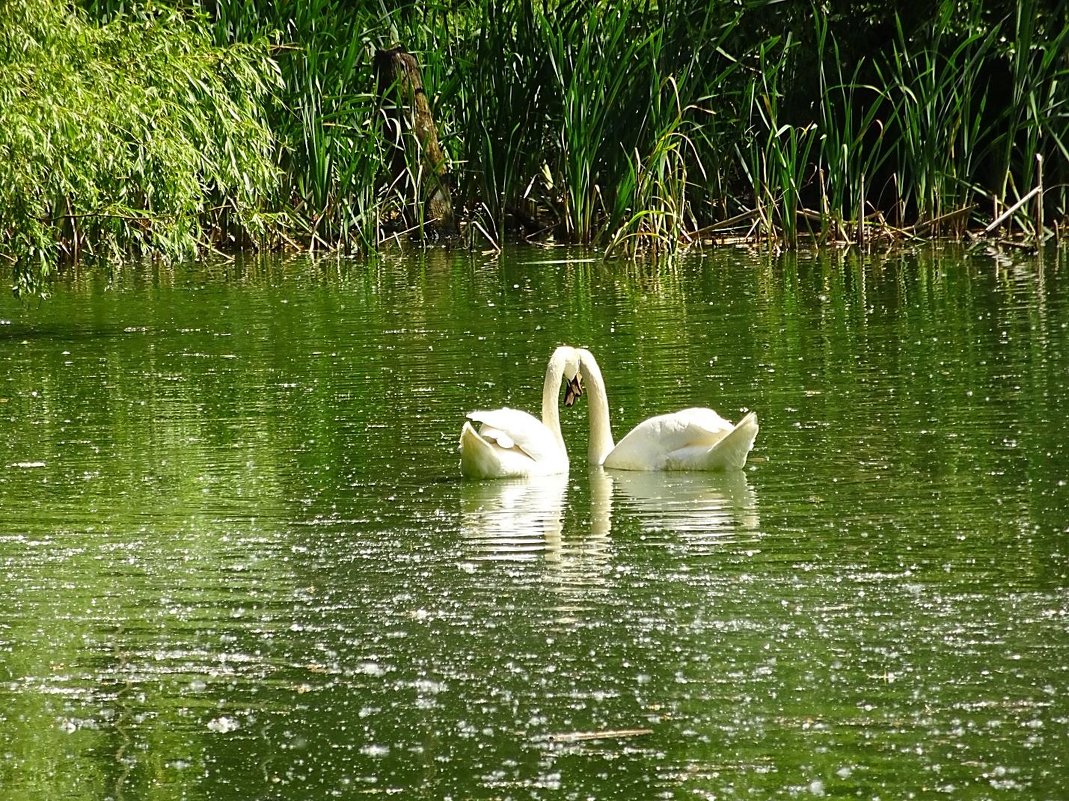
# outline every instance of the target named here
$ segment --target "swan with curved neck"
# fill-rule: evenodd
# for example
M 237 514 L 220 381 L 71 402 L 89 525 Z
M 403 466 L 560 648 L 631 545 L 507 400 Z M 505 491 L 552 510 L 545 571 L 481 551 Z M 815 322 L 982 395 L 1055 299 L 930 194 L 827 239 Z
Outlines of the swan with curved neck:
M 567 382 L 565 403 L 570 406 L 581 391 L 578 377 L 579 365 L 579 350 L 569 346 L 561 346 L 554 351 L 547 366 L 542 397 L 541 420 L 526 412 L 506 407 L 494 410 L 470 412 L 462 429 L 460 441 L 461 469 L 463 477 L 480 479 L 509 478 L 550 475 L 568 472 L 569 460 L 560 426 L 558 391 L 562 382 Z M 480 424 L 478 431 L 471 422 Z
M 598 364 L 588 349 L 579 348 L 580 377 L 587 378 L 590 432 L 588 458 L 591 463 L 614 469 L 649 471 L 687 470 L 698 471 L 736 470 L 744 467 L 759 429 L 756 414 L 750 411 L 738 424 L 733 425 L 710 408 L 689 408 L 673 413 L 652 417 L 638 424 L 618 443 L 614 443 L 611 428 L 609 406 L 603 377 Z

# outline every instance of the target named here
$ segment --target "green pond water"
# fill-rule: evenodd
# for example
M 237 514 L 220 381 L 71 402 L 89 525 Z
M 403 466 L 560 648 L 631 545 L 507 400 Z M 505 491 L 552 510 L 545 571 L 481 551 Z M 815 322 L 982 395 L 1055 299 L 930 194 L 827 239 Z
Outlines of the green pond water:
M 566 259 L 590 254 L 519 249 L 497 259 L 434 252 L 382 262 L 253 261 L 69 278 L 44 302 L 0 299 L 0 799 L 630 799 L 831 798 L 1069 799 L 1069 267 L 1064 250 L 1036 257 L 926 248 L 887 259 L 828 254 L 776 258 L 727 249 L 662 268 Z M 586 466 L 586 402 L 561 412 L 573 460 L 569 476 L 532 482 L 461 482 L 456 447 L 465 411 L 507 405 L 537 411 L 546 360 L 559 342 L 590 346 L 606 375 L 617 437 L 648 415 L 704 404 L 733 420 L 755 409 L 762 427 L 746 471 L 730 475 L 616 473 Z

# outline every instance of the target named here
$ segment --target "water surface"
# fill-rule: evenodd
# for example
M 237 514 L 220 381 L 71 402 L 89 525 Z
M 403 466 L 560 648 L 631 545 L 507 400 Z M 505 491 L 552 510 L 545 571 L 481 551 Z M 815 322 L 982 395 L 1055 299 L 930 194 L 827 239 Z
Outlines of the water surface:
M 396 795 L 427 798 L 1064 798 L 1069 792 L 1069 380 L 1069 275 L 1063 252 L 1035 258 L 925 249 L 888 258 L 827 254 L 776 258 L 726 250 L 664 268 L 563 260 L 560 251 L 515 251 L 497 260 L 438 252 L 379 262 L 254 261 L 70 278 L 45 303 L 0 302 L 0 799 L 296 799 Z M 574 465 L 568 476 L 532 482 L 460 482 L 456 443 L 465 410 L 506 405 L 537 410 L 546 358 L 561 341 L 590 346 L 606 374 L 617 437 L 646 415 L 709 404 L 731 420 L 754 408 L 763 426 L 746 472 L 726 475 L 618 473 L 585 466 L 586 405 L 563 412 Z

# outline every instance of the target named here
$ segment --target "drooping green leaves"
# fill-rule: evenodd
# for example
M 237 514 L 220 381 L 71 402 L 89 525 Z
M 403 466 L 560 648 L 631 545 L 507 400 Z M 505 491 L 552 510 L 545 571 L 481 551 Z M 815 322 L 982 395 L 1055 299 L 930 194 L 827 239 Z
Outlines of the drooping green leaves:
M 0 222 L 0 256 L 11 265 L 16 293 L 40 292 L 55 265 L 69 259 L 92 258 L 110 262 L 131 254 L 185 258 L 217 245 L 257 240 L 266 233 L 265 200 L 272 194 L 277 179 L 275 143 L 265 118 L 265 99 L 278 77 L 263 48 L 250 43 L 216 48 L 202 27 L 173 11 L 158 9 L 104 24 L 92 24 L 64 4 L 47 0 L 28 0 L 0 5 Z

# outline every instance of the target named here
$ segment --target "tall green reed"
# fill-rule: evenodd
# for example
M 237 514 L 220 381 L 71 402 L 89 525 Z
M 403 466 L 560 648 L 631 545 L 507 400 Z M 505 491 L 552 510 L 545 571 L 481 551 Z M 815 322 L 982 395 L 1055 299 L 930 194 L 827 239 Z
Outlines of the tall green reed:
M 651 104 L 650 125 L 653 141 L 642 152 L 636 144 L 626 172 L 617 181 L 614 188 L 614 204 L 610 212 L 607 230 L 613 234 L 607 250 L 621 250 L 635 256 L 642 252 L 670 255 L 686 243 L 687 231 L 696 229 L 695 218 L 690 206 L 689 164 L 701 165 L 694 143 L 686 133 L 690 127 L 680 100 L 680 89 L 675 80 L 666 79 L 655 96 L 658 101 Z
M 1027 191 L 1038 154 L 1046 158 L 1049 208 L 1066 216 L 1067 146 L 1065 79 L 1069 23 L 1042 13 L 1051 0 L 1024 0 L 1008 18 L 991 21 L 1003 6 L 987 0 L 946 0 L 921 10 L 865 4 L 856 13 L 813 0 L 753 0 L 731 5 L 692 0 L 661 4 L 640 0 L 563 0 L 546 5 L 515 0 L 430 0 L 421 4 L 350 3 L 334 0 L 279 4 L 258 0 L 175 0 L 205 11 L 213 21 L 217 42 L 270 38 L 283 84 L 261 103 L 279 144 L 275 160 L 284 180 L 267 205 L 286 214 L 290 237 L 319 247 L 376 248 L 395 224 L 412 186 L 423 178 L 418 161 L 410 162 L 405 185 L 383 181 L 391 146 L 375 99 L 371 59 L 374 49 L 400 43 L 418 56 L 456 182 L 455 206 L 495 241 L 505 238 L 510 220 L 522 219 L 528 232 L 542 226 L 565 240 L 663 252 L 670 243 L 689 243 L 703 226 L 750 211 L 764 220 L 758 231 L 778 243 L 797 243 L 816 208 L 824 237 L 835 237 L 873 214 L 906 226 L 979 201 L 982 213 Z M 131 0 L 84 0 L 94 6 L 130 7 Z
M 745 150 L 738 151 L 750 184 L 755 206 L 766 235 L 772 238 L 779 238 L 779 231 L 787 244 L 797 245 L 799 230 L 799 212 L 802 206 L 802 195 L 807 183 L 816 178 L 811 155 L 818 138 L 816 124 L 799 125 L 786 121 L 781 102 L 787 91 L 780 80 L 787 72 L 798 42 L 789 35 L 783 38 L 775 37 L 759 44 L 756 55 L 757 66 L 753 79 L 748 82 L 745 97 L 750 125 Z
M 681 3 L 661 6 L 648 53 L 634 78 L 642 112 L 631 126 L 635 133 L 625 170 L 613 183 L 613 200 L 606 226 L 610 239 L 609 250 L 621 249 L 631 254 L 669 255 L 701 242 L 697 230 L 712 217 L 714 203 L 724 201 L 730 160 L 723 155 L 729 149 L 735 133 L 731 115 L 723 112 L 737 105 L 731 79 L 740 71 L 740 62 L 725 51 L 742 17 L 707 5 Z
M 462 166 L 460 196 L 469 206 L 484 211 L 498 239 L 503 235 L 510 214 L 531 217 L 537 201 L 544 205 L 550 190 L 543 170 L 554 159 L 550 122 L 560 110 L 560 96 L 552 90 L 554 77 L 543 39 L 544 31 L 533 3 L 500 3 L 487 0 L 466 24 L 458 23 L 447 56 L 454 68 L 447 73 L 441 87 L 446 126 L 450 114 L 455 122 L 450 140 Z
M 892 149 L 897 193 L 920 221 L 937 219 L 946 212 L 968 204 L 971 193 L 969 186 L 983 124 L 986 102 L 982 88 L 980 67 L 990 53 L 994 38 L 991 32 L 975 31 L 958 42 L 945 42 L 950 20 L 944 16 L 934 24 L 930 40 L 921 48 L 910 40 L 899 19 L 895 40 L 886 61 L 875 65 L 889 108 L 887 145 Z M 952 13 L 951 6 L 944 6 L 944 15 Z
M 573 13 L 539 17 L 561 100 L 561 114 L 556 127 L 559 179 L 563 194 L 562 218 L 564 231 L 572 241 L 589 242 L 596 238 L 598 217 L 603 217 L 611 201 L 604 196 L 611 190 L 610 184 L 626 160 L 634 139 L 634 113 L 632 76 L 643 73 L 647 60 L 654 58 L 659 39 L 657 32 L 645 31 L 634 23 L 634 5 L 622 2 L 611 15 L 595 5 L 584 11 L 575 4 Z
M 813 14 L 818 75 L 819 113 L 817 120 L 819 139 L 817 146 L 820 213 L 822 217 L 822 238 L 841 237 L 847 221 L 860 221 L 865 213 L 863 197 L 866 187 L 872 187 L 890 156 L 890 150 L 884 146 L 885 123 L 881 117 L 885 109 L 881 92 L 876 86 L 864 83 L 860 78 L 865 62 L 856 62 L 848 75 L 838 39 L 830 29 L 827 16 L 814 4 Z
M 987 152 L 997 165 L 998 179 L 989 192 L 998 206 L 1011 204 L 1027 193 L 1034 183 L 1037 157 L 1041 157 L 1052 167 L 1047 183 L 1053 187 L 1048 194 L 1048 203 L 1064 217 L 1069 211 L 1069 100 L 1069 25 L 1063 20 L 1062 28 L 1054 27 L 1055 22 L 1041 13 L 1041 4 L 1033 0 L 1023 0 L 1015 5 L 1012 15 L 1001 23 L 1008 28 L 1007 43 L 996 58 L 1008 77 L 1009 97 L 992 127 L 994 134 Z

